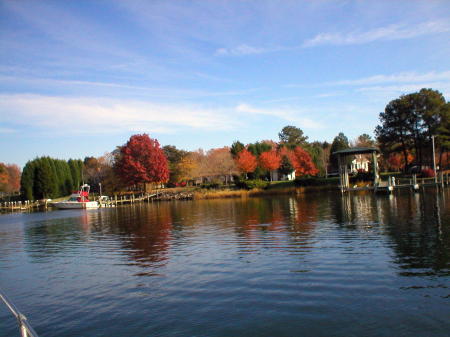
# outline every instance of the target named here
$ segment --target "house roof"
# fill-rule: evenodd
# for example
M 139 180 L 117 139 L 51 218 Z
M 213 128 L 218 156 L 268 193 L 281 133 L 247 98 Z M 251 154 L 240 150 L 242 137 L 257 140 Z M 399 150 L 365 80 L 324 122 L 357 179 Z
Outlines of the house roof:
M 353 147 L 355 148 L 350 148 L 334 152 L 332 153 L 334 154 L 346 156 L 350 155 L 361 154 L 371 153 L 375 152 L 378 153 L 380 152 L 377 148 L 373 147 Z

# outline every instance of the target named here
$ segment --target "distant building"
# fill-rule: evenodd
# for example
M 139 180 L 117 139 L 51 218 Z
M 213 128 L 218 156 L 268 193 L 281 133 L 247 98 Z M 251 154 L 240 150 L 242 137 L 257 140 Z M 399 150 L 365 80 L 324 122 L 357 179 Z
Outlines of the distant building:
M 360 171 L 369 172 L 369 165 L 370 161 L 365 155 L 361 154 L 357 154 L 351 162 L 350 167 L 350 172 L 356 173 Z
M 295 170 L 286 175 L 285 174 L 281 174 L 278 170 L 272 170 L 274 171 L 270 171 L 271 180 L 274 181 L 290 181 L 295 180 L 296 175 L 295 174 Z

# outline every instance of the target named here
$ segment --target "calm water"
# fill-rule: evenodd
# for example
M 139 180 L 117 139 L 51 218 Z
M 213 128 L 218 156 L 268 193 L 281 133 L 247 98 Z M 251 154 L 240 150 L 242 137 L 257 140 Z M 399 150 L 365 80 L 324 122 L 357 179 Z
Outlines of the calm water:
M 172 202 L 87 211 L 74 210 L 0 216 L 0 286 L 26 315 L 40 336 L 364 336 L 448 336 L 450 326 L 450 190 L 439 193 L 431 189 L 425 193 L 404 193 L 394 196 L 353 195 L 341 197 L 340 193 L 315 194 L 304 197 L 278 197 L 257 199 Z M 14 318 L 0 305 L 0 336 L 17 336 Z

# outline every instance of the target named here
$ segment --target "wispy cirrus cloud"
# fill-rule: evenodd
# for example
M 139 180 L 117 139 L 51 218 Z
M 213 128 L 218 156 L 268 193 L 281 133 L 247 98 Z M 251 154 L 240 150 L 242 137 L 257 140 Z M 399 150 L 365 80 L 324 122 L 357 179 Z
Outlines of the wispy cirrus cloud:
M 246 44 L 241 44 L 234 47 L 226 47 L 220 48 L 215 51 L 215 56 L 242 56 L 287 51 L 297 50 L 325 45 L 347 45 L 364 44 L 377 41 L 383 41 L 409 39 L 426 35 L 450 32 L 450 22 L 442 20 L 424 22 L 417 24 L 394 24 L 365 31 L 339 32 L 334 32 L 320 33 L 298 45 L 287 46 L 267 47 L 254 46 Z
M 280 51 L 288 49 L 287 47 L 273 47 L 275 48 L 259 47 L 251 46 L 246 44 L 242 44 L 235 47 L 225 48 L 220 48 L 216 50 L 215 55 L 220 56 L 235 56 L 250 55 L 261 54 Z
M 229 112 L 222 109 L 205 108 L 192 105 L 172 104 L 161 104 L 145 101 L 102 98 L 70 97 L 63 97 L 21 94 L 1 94 L 0 99 L 0 123 L 15 123 L 24 126 L 47 131 L 56 134 L 105 133 L 132 132 L 147 132 L 170 133 L 187 128 L 203 130 L 227 130 L 237 127 L 239 123 L 230 116 Z
M 303 127 L 313 129 L 319 129 L 323 127 L 323 125 L 312 119 L 305 116 L 311 109 L 279 108 L 260 108 L 244 103 L 242 103 L 236 106 L 236 111 L 240 113 L 250 114 L 257 115 L 264 115 L 278 118 L 283 119 L 289 122 L 293 122 L 297 123 Z
M 449 21 L 444 21 L 436 20 L 413 25 L 399 24 L 394 24 L 366 31 L 356 31 L 344 33 L 338 32 L 334 33 L 321 33 L 312 38 L 305 41 L 302 46 L 306 48 L 324 45 L 346 45 L 363 44 L 378 41 L 398 40 L 403 39 L 408 39 L 431 34 L 450 32 L 450 25 Z
M 444 96 L 448 97 L 450 94 L 450 82 L 435 82 L 431 83 L 421 83 L 403 84 L 395 85 L 377 86 L 373 86 L 363 87 L 356 89 L 357 92 L 374 94 L 373 93 L 394 95 L 395 94 L 404 94 L 418 91 L 423 88 L 432 88 L 441 92 Z
M 39 88 L 43 86 L 50 87 L 56 87 L 60 88 L 64 87 L 68 89 L 75 87 L 87 88 L 88 91 L 94 88 L 102 88 L 114 93 L 113 89 L 121 90 L 122 95 L 126 92 L 134 93 L 132 95 L 145 95 L 148 97 L 188 99 L 204 97 L 237 96 L 242 96 L 262 89 L 260 88 L 251 88 L 239 90 L 230 90 L 216 91 L 204 89 L 190 89 L 170 88 L 146 86 L 115 82 L 81 80 L 34 77 L 8 76 L 0 74 L 0 81 L 3 83 L 8 83 L 24 85 L 30 85 Z
M 354 87 L 356 92 L 365 93 L 374 93 L 392 96 L 392 95 L 408 93 L 417 91 L 423 88 L 433 88 L 442 92 L 447 97 L 450 93 L 450 71 L 436 72 L 431 72 L 424 73 L 410 72 L 405 72 L 387 75 L 376 75 L 363 78 L 348 80 L 344 80 L 326 83 L 325 86 L 345 86 Z
M 304 88 L 343 87 L 354 87 L 356 91 L 362 92 L 377 91 L 385 91 L 404 92 L 410 90 L 416 90 L 425 87 L 431 87 L 444 90 L 450 86 L 450 71 L 445 71 L 439 72 L 433 71 L 424 73 L 420 73 L 411 71 L 391 74 L 380 74 L 359 78 L 334 81 L 312 84 L 287 84 L 283 87 L 290 88 Z M 338 92 L 316 94 L 316 97 L 326 97 L 337 96 L 345 92 L 340 91 Z
M 352 86 L 367 85 L 387 83 L 409 83 L 444 81 L 450 81 L 450 71 L 438 72 L 433 71 L 425 73 L 409 72 L 404 72 L 393 74 L 388 75 L 384 74 L 375 75 L 367 77 L 357 79 L 343 80 L 324 83 L 327 85 L 338 86 L 345 85 Z
M 361 78 L 335 81 L 318 84 L 314 87 L 346 87 L 353 88 L 349 91 L 353 93 L 374 94 L 381 95 L 381 97 L 390 97 L 394 95 L 404 94 L 418 91 L 423 88 L 432 88 L 439 91 L 447 98 L 450 94 L 450 71 L 439 72 L 433 71 L 428 73 L 404 72 L 389 75 L 383 74 L 375 75 Z M 286 87 L 295 87 L 295 85 L 290 85 Z

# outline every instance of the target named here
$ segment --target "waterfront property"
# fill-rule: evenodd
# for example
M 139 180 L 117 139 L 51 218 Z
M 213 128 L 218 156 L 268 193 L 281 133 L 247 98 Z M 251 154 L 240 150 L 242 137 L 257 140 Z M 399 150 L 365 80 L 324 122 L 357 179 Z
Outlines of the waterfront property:
M 417 191 L 420 187 L 431 186 L 438 188 L 442 188 L 450 183 L 449 174 L 442 172 L 438 172 L 438 176 L 430 178 L 417 178 L 416 173 L 409 178 L 402 178 L 398 179 L 388 176 L 386 182 L 380 179 L 377 156 L 378 157 L 379 151 L 377 148 L 365 147 L 355 147 L 333 152 L 338 158 L 339 176 L 340 182 L 339 187 L 342 192 L 369 190 L 377 192 L 385 192 L 390 193 L 396 189 L 402 189 L 406 188 Z M 354 173 L 354 169 L 359 166 L 364 171 L 369 171 L 364 168 L 369 166 L 368 160 L 366 156 L 370 156 L 372 159 L 370 163 L 372 170 L 372 183 L 361 186 L 356 185 L 350 186 L 350 173 Z M 349 169 L 348 160 L 349 156 L 352 160 Z
M 338 167 L 340 180 L 340 184 L 341 190 L 345 191 L 350 189 L 349 178 L 349 168 L 347 162 L 347 157 L 352 157 L 352 158 L 363 155 L 371 155 L 372 159 L 371 163 L 373 175 L 373 185 L 376 186 L 379 181 L 378 164 L 377 157 L 379 150 L 373 147 L 357 147 L 355 148 L 350 148 L 334 152 L 333 154 L 338 157 Z

